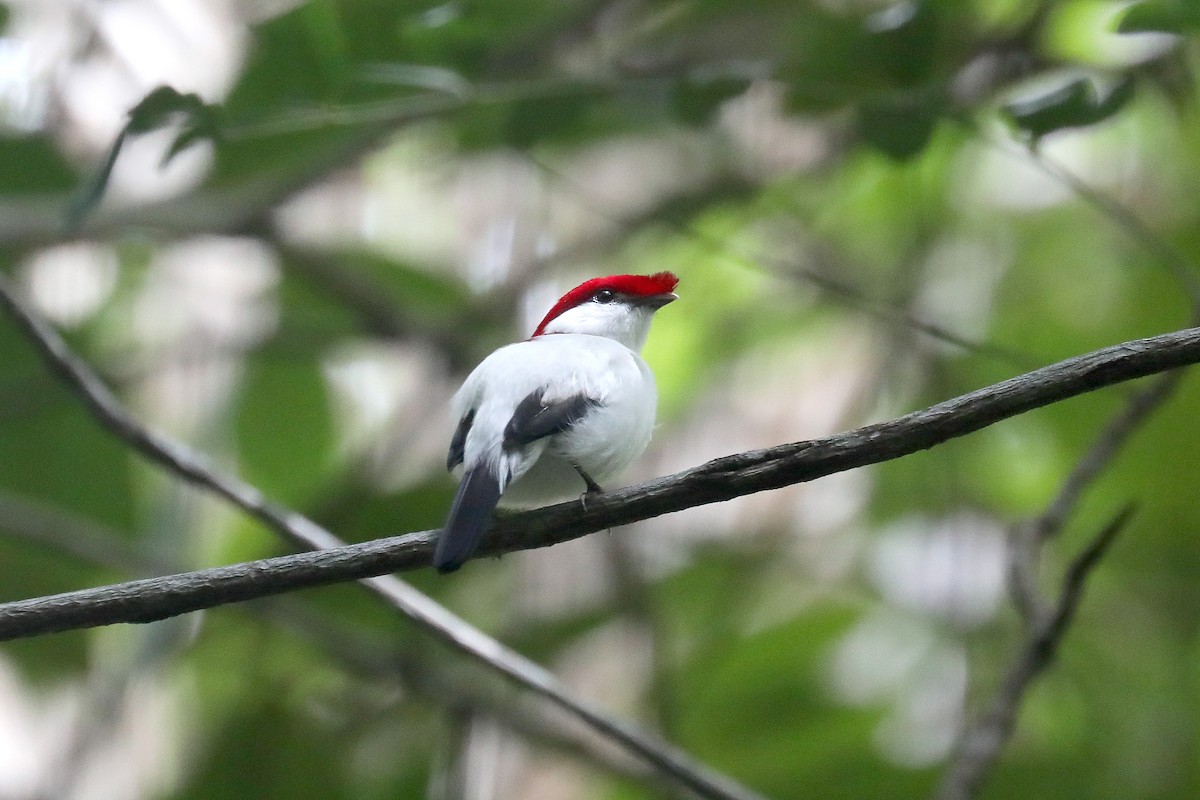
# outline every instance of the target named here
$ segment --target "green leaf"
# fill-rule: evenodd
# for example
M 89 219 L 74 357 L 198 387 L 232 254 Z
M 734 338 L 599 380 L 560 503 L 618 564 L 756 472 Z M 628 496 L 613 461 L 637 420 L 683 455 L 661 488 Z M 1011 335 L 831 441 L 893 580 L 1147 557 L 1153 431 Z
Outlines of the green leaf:
M 240 472 L 244 478 L 264 491 L 269 498 L 289 504 L 303 505 L 309 494 L 328 477 L 333 460 L 334 430 L 331 409 L 324 380 L 317 361 L 257 358 L 250 362 L 236 410 L 234 423 Z
M 940 117 L 941 106 L 927 98 L 906 96 L 890 96 L 863 102 L 858 106 L 856 124 L 859 133 L 868 144 L 892 158 L 901 161 L 912 158 L 923 151 L 931 138 Z
M 161 162 L 161 166 L 166 166 L 174 156 L 196 142 L 205 139 L 214 140 L 219 137 L 221 125 L 218 106 L 207 104 L 195 93 L 182 94 L 169 86 L 161 86 L 154 90 L 129 112 L 129 119 L 123 134 L 140 134 L 164 127 L 183 117 L 183 127 Z M 114 148 L 119 149 L 120 136 Z
M 401 307 L 410 312 L 429 315 L 442 315 L 460 310 L 471 303 L 472 298 L 461 282 L 445 275 L 424 270 L 394 258 L 363 250 L 342 253 L 339 257 L 350 267 L 370 272 L 388 291 L 388 296 Z
M 124 532 L 134 525 L 133 472 L 129 447 L 98 425 L 83 408 L 78 398 L 66 392 L 18 338 L 11 324 L 0 320 L 0 492 Z M 8 518 L 0 518 L 0 602 L 53 594 L 114 581 L 113 575 L 46 547 L 35 546 L 9 537 Z M 88 631 L 5 643 L 5 656 L 16 660 L 32 680 L 55 681 L 65 673 L 83 669 L 87 663 Z
M 578 127 L 597 104 L 595 99 L 582 92 L 569 93 L 551 97 L 521 99 L 511 106 L 504 134 L 505 141 L 520 149 L 526 149 L 545 139 L 556 139 L 569 138 L 570 132 Z
M 343 771 L 348 760 L 340 750 L 349 746 L 343 731 L 302 708 L 291 698 L 296 692 L 287 684 L 272 685 L 268 678 L 259 678 L 257 690 L 245 698 L 245 704 L 216 731 L 211 732 L 213 739 L 199 763 L 190 765 L 194 773 L 181 797 L 188 798 L 234 797 L 285 798 L 305 796 L 335 799 L 350 797 L 346 787 L 348 780 Z
M 864 23 L 869 37 L 867 44 L 868 50 L 880 71 L 902 86 L 911 86 L 925 79 L 935 67 L 940 23 L 929 2 L 897 2 L 869 16 Z
M 713 114 L 724 102 L 745 92 L 751 81 L 743 76 L 728 74 L 718 74 L 705 76 L 690 76 L 677 83 L 672 100 L 672 107 L 677 117 L 687 125 L 701 125 L 707 123 Z
M 1036 96 L 1011 102 L 1002 108 L 1001 113 L 1035 142 L 1046 134 L 1059 130 L 1096 124 L 1118 113 L 1133 96 L 1135 87 L 1134 77 L 1125 74 L 1105 95 L 1099 93 L 1093 80 L 1087 77 L 1081 77 Z
M 48 138 L 39 136 L 16 136 L 0 134 L 0 193 L 8 194 L 25 193 L 46 193 L 70 190 L 77 184 L 78 176 L 64 160 Z
M 394 90 L 369 81 L 357 80 L 361 68 L 368 64 L 421 60 L 402 48 L 400 26 L 405 10 L 389 0 L 361 0 L 351 3 L 322 0 L 302 4 L 253 28 L 254 40 L 247 65 L 225 104 L 228 117 L 240 124 L 275 120 L 296 111 L 317 110 L 336 104 L 395 98 Z
M 134 134 L 152 131 L 168 124 L 175 114 L 183 114 L 190 117 L 203 115 L 209 107 L 199 96 L 193 93 L 183 94 L 168 86 L 160 86 L 153 90 L 129 111 L 125 131 Z
M 118 529 L 131 528 L 134 518 L 128 446 L 100 426 L 84 408 L 80 399 L 62 387 L 7 319 L 0 318 L 0 469 L 0 486 L 22 495 L 32 497 Z
M 892 82 L 881 76 L 872 59 L 864 56 L 872 52 L 870 34 L 857 20 L 847 19 L 813 6 L 797 13 L 798 17 L 790 28 L 785 60 L 780 66 L 779 77 L 789 84 L 786 100 L 786 109 L 800 113 L 809 113 L 844 107 L 847 103 L 867 93 L 887 88 Z
M 145 133 L 164 127 L 182 116 L 184 120 L 183 127 L 161 161 L 161 166 L 166 166 L 177 154 L 198 141 L 205 139 L 216 140 L 220 132 L 218 107 L 206 103 L 195 93 L 182 94 L 170 86 L 160 86 L 149 93 L 129 112 L 127 122 L 115 138 L 98 170 L 81 185 L 69 205 L 64 225 L 68 232 L 76 230 L 101 201 L 108 185 L 113 168 L 128 136 Z
M 1160 32 L 1164 33 L 1181 34 L 1200 29 L 1200 4 L 1178 0 L 1149 0 L 1130 7 L 1121 17 L 1116 29 L 1120 33 Z

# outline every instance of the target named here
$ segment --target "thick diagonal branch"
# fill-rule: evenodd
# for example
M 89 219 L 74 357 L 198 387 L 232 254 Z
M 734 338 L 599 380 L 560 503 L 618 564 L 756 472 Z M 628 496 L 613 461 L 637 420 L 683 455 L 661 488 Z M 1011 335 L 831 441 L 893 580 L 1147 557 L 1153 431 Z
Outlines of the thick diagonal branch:
M 972 432 L 1022 412 L 1109 385 L 1200 362 L 1200 327 L 1121 344 L 1063 361 L 907 415 L 826 438 L 733 455 L 658 480 L 588 499 L 586 510 L 576 501 L 498 519 L 481 549 L 482 554 L 496 554 L 551 545 L 600 530 L 699 505 L 810 480 L 841 471 L 906 455 Z M 438 531 L 423 531 L 363 543 L 86 590 L 0 605 L 0 640 L 67 629 L 123 622 L 140 622 L 267 595 L 427 566 Z M 181 447 L 175 453 L 190 458 L 177 465 L 152 449 L 149 456 L 220 493 L 299 542 L 312 530 L 329 539 L 333 535 L 301 516 L 253 499 L 256 493 L 236 481 L 206 471 Z M 156 440 L 144 431 L 136 431 L 129 440 L 143 449 Z M 429 601 L 439 611 L 423 623 L 439 631 L 445 610 Z M 468 636 L 460 648 L 486 647 Z M 443 636 L 474 629 L 452 626 Z M 124 425 L 107 423 L 123 435 Z

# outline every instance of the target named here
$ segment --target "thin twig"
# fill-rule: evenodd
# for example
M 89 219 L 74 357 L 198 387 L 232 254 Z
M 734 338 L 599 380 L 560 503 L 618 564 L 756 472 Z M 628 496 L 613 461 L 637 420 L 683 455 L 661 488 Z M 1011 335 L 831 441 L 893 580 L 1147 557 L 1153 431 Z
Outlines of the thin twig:
M 385 573 L 393 571 L 385 568 L 361 573 L 362 583 L 386 602 L 437 637 L 563 709 L 642 759 L 651 767 L 700 796 L 714 800 L 757 800 L 760 796 L 710 768 L 674 746 L 576 696 L 549 671 L 477 629 L 405 582 Z M 181 444 L 141 426 L 86 364 L 46 322 L 24 307 L 5 277 L 0 276 L 0 304 L 17 322 L 55 372 L 78 395 L 101 424 L 153 462 L 226 499 L 299 547 L 315 550 L 337 549 L 344 545 L 336 536 L 302 515 L 268 501 L 257 488 L 214 470 L 205 460 Z M 140 604 L 135 596 L 118 590 L 118 605 L 130 609 Z M 251 599 L 256 578 L 240 579 L 241 599 Z M 140 621 L 148 621 L 144 611 L 137 615 Z M 216 597 L 196 586 L 212 600 Z
M 1052 660 L 1078 604 L 1087 576 L 1133 511 L 1127 506 L 1069 566 L 1056 606 L 1050 607 L 1041 597 L 1038 587 L 1039 562 L 1044 544 L 1060 532 L 1085 491 L 1104 470 L 1137 427 L 1174 392 L 1183 373 L 1173 372 L 1160 375 L 1154 382 L 1131 397 L 1124 409 L 1109 422 L 1063 483 L 1056 497 L 1042 514 L 1012 531 L 1008 583 L 1013 602 L 1030 629 L 1029 639 L 998 690 L 987 713 L 965 731 L 946 770 L 937 797 L 941 800 L 972 800 L 977 796 L 1014 729 L 1019 709 L 1029 684 Z M 1040 171 L 1067 186 L 1150 254 L 1177 279 L 1190 299 L 1193 320 L 1200 319 L 1200 278 L 1192 261 L 1154 232 L 1133 211 L 1094 188 L 1037 149 L 1023 151 Z M 1007 149 L 1007 143 L 981 137 L 998 148 Z
M 468 369 L 480 355 L 476 350 L 479 346 L 478 336 L 467 336 L 463 319 L 499 327 L 499 318 L 489 317 L 485 309 L 474 303 L 454 318 L 421 324 L 400 310 L 404 306 L 373 274 L 348 262 L 346 255 L 292 244 L 276 234 L 270 226 L 264 225 L 255 229 L 253 233 L 273 247 L 283 262 L 287 272 L 316 287 L 326 296 L 336 299 L 357 316 L 363 332 L 375 336 L 426 343 L 444 357 L 451 369 Z
M 994 766 L 1015 725 L 1018 710 L 1029 684 L 1050 662 L 1078 601 L 1088 570 L 1095 564 L 1131 511 L 1129 507 L 1098 535 L 1069 568 L 1056 607 L 1043 600 L 1037 585 L 1041 551 L 1045 543 L 1060 532 L 1085 491 L 1106 468 L 1137 427 L 1174 392 L 1183 372 L 1165 373 L 1130 398 L 1129 402 L 1105 427 L 1062 484 L 1061 489 L 1043 513 L 1012 531 L 1009 570 L 1009 587 L 1015 605 L 1022 614 L 1030 631 L 1028 640 L 993 699 L 987 712 L 965 730 L 946 770 L 938 800 L 968 800 L 975 797 Z
M 1038 586 L 1038 576 L 1041 550 L 1044 544 L 1060 532 L 1085 491 L 1112 460 L 1139 425 L 1143 422 L 1172 395 L 1183 375 L 1180 370 L 1163 374 L 1131 397 L 1125 407 L 1103 429 L 1063 483 L 1058 493 L 1043 513 L 1019 526 L 1012 532 L 1008 582 L 1014 604 L 1027 622 L 1036 619 L 1046 611 Z
M 1039 171 L 1069 188 L 1078 197 L 1108 219 L 1131 240 L 1139 245 L 1177 279 L 1189 298 L 1192 319 L 1200 319 L 1200 274 L 1195 263 L 1155 232 L 1130 209 L 1098 190 L 1035 147 L 1018 148 L 1011 140 L 988 135 L 974 128 L 981 141 L 1001 152 L 1024 157 Z
M 1070 565 L 1064 577 L 1058 599 L 1052 611 L 1034 625 L 1023 647 L 1004 678 L 986 713 L 966 731 L 944 776 L 937 795 L 938 800 L 972 800 L 978 793 L 1014 729 L 1018 712 L 1031 682 L 1052 663 L 1081 600 L 1087 578 L 1133 513 L 1132 504 L 1119 512 L 1092 540 Z
M 526 698 L 518 698 L 473 676 L 447 671 L 445 664 L 437 663 L 418 648 L 402 648 L 352 630 L 336 620 L 324 618 L 296 604 L 269 600 L 249 604 L 250 609 L 258 616 L 294 634 L 320 649 L 330 660 L 355 674 L 374 679 L 395 679 L 430 703 L 453 710 L 465 710 L 485 716 L 524 739 L 620 777 L 641 782 L 652 787 L 664 783 L 662 777 L 625 751 L 615 748 L 609 740 L 596 736 L 594 732 L 569 723 L 562 713 L 545 713 L 548 707 L 530 708 Z
M 10 536 L 52 551 L 70 556 L 83 562 L 126 573 L 141 574 L 179 569 L 180 565 L 145 555 L 126 544 L 126 539 L 117 531 L 95 522 L 10 492 L 0 489 L 0 536 Z
M 1200 278 L 1195 265 L 1191 260 L 1148 227 L 1141 219 L 1125 206 L 1092 187 L 1083 180 L 1041 152 L 1031 151 L 1034 163 L 1047 174 L 1061 181 L 1079 196 L 1109 218 L 1130 238 L 1135 241 L 1155 258 L 1178 280 L 1190 299 L 1192 318 L 1200 317 Z

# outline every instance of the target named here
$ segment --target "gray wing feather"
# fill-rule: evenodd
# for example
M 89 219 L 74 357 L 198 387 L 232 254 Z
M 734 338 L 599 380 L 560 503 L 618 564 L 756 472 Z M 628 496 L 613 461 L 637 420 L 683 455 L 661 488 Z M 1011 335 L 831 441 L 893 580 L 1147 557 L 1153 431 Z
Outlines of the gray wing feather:
M 504 450 L 513 450 L 542 438 L 569 430 L 591 410 L 599 406 L 597 401 L 583 394 L 574 395 L 565 399 L 548 403 L 543 401 L 544 390 L 538 389 L 526 396 L 517 406 L 504 431 L 503 446 Z

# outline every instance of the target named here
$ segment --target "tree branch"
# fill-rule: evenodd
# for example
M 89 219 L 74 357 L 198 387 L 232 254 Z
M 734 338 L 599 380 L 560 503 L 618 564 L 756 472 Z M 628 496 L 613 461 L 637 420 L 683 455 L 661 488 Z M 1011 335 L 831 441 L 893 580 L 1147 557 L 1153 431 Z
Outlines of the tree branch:
M 373 575 L 362 583 L 384 601 L 445 642 L 557 706 L 641 759 L 663 776 L 709 800 L 761 800 L 760 796 L 659 738 L 579 698 L 547 670 L 474 627 L 410 585 L 386 573 L 395 571 L 380 564 L 377 553 L 372 567 L 354 577 Z M 151 461 L 229 501 L 299 547 L 341 553 L 333 563 L 356 568 L 357 545 L 346 548 L 336 536 L 305 517 L 268 501 L 257 488 L 212 469 L 204 459 L 183 445 L 140 425 L 88 366 L 46 322 L 24 307 L 6 278 L 0 275 L 0 305 L 11 315 L 51 367 L 103 425 Z M 209 584 L 204 571 L 111 586 L 101 614 L 119 613 L 109 621 L 149 621 L 236 600 L 220 600 L 230 589 L 239 601 L 258 596 L 253 586 L 275 572 L 277 558 L 220 568 Z M 327 565 L 311 565 L 304 560 L 315 553 L 288 556 L 294 569 L 282 571 L 295 582 L 291 588 L 354 579 L 332 577 Z M 78 625 L 63 624 L 64 617 L 91 608 L 91 602 L 70 598 L 72 593 L 46 599 L 56 624 L 41 631 L 64 630 Z M 27 623 L 42 617 L 23 600 L 13 605 L 8 638 L 38 633 Z M 175 609 L 164 615 L 150 610 L 137 596 L 143 589 Z M 428 562 L 432 538 L 426 533 L 422 562 Z
M 1197 275 L 1196 265 L 1166 239 L 1156 233 L 1131 210 L 1123 204 L 1091 186 L 1062 165 L 1053 161 L 1043 152 L 1031 147 L 1028 154 L 1036 168 L 1067 186 L 1081 198 L 1110 219 L 1128 237 L 1139 245 L 1176 278 L 1189 297 L 1192 319 L 1200 318 L 1200 279 Z
M 1056 605 L 1051 612 L 1035 623 L 1020 653 L 1008 671 L 988 710 L 962 737 L 957 753 L 945 775 L 937 795 L 938 800 L 970 800 L 975 797 L 994 764 L 1003 745 L 1011 736 L 1022 700 L 1030 684 L 1053 661 L 1081 599 L 1086 579 L 1133 513 L 1133 506 L 1127 506 L 1102 529 L 1075 559 L 1066 572 Z
M 588 500 L 586 511 L 575 501 L 499 519 L 481 551 L 483 555 L 545 546 L 604 529 L 699 505 L 810 480 L 837 472 L 910 454 L 1031 409 L 1106 386 L 1200 362 L 1200 327 L 1111 346 L 1055 364 L 895 419 L 822 439 L 731 455 L 671 476 Z M 427 566 L 436 530 L 345 546 L 313 521 L 268 502 L 256 488 L 211 470 L 201 458 L 183 446 L 141 427 L 50 326 L 23 307 L 4 280 L 0 280 L 0 302 L 15 318 L 56 372 L 81 396 L 100 422 L 155 462 L 216 493 L 303 547 L 328 549 L 0 605 L 0 640 L 119 622 L 143 622 L 251 598 Z M 755 795 L 674 748 L 576 698 L 547 671 L 474 628 L 405 583 L 389 576 L 366 579 L 366 585 L 397 609 L 448 643 L 564 708 L 702 796 L 716 798 L 747 798 Z
M 575 501 L 497 519 L 480 551 L 484 556 L 548 546 L 598 531 L 675 511 L 800 482 L 917 452 L 1028 410 L 1112 384 L 1200 362 L 1200 327 L 1113 346 L 1055 364 L 892 420 L 829 437 L 723 457 L 684 472 L 588 499 L 586 511 Z M 8 603 L 0 605 L 0 640 L 121 622 L 144 622 L 259 597 L 428 566 L 438 531 L 430 530 L 325 549 Z M 324 538 L 333 536 L 300 514 L 279 510 L 267 502 L 246 500 L 251 493 L 230 478 L 207 475 L 207 485 L 296 540 L 314 529 Z M 473 644 L 478 633 L 464 623 L 440 635 Z M 447 612 L 428 599 L 440 611 L 413 610 L 413 616 L 430 614 L 422 623 L 437 630 Z M 177 470 L 186 477 L 199 474 L 197 464 L 184 461 Z M 177 445 L 178 452 L 196 458 Z

